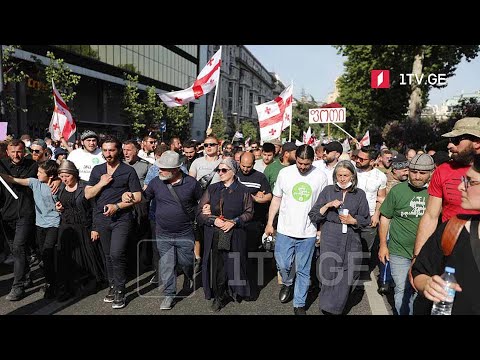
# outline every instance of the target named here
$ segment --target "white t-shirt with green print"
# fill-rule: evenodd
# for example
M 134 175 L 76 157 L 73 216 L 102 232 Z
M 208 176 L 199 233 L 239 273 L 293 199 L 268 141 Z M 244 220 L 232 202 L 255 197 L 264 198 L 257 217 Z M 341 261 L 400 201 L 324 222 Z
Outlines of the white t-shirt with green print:
M 316 225 L 311 222 L 308 214 L 316 201 L 320 193 L 327 184 L 327 179 L 325 174 L 313 165 L 307 174 L 301 174 L 298 170 L 296 164 L 280 170 L 272 195 L 282 198 L 279 213 L 277 232 L 291 237 L 300 238 L 316 237 Z

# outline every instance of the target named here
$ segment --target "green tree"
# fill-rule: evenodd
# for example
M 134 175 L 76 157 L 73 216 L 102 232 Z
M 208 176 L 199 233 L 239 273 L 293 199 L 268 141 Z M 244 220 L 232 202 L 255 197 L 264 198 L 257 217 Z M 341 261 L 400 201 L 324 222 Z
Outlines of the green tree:
M 126 81 L 123 100 L 124 110 L 128 119 L 132 124 L 132 131 L 135 136 L 141 136 L 141 134 L 144 130 L 146 126 L 145 121 L 145 110 L 143 104 L 142 105 L 139 98 L 140 94 L 138 87 L 138 76 L 134 76 L 125 73 Z
M 190 123 L 191 115 L 189 112 L 189 106 L 180 106 L 178 107 L 167 108 L 165 118 L 167 122 L 167 130 L 165 134 L 165 139 L 169 139 L 173 137 L 178 137 L 181 139 L 186 139 L 190 138 L 190 131 L 191 125 Z
M 151 131 L 158 131 L 164 112 L 166 107 L 160 99 L 158 95 L 154 86 L 150 86 L 146 88 L 146 100 L 144 106 L 144 115 L 146 128 Z
M 212 127 L 212 134 L 216 136 L 217 138 L 222 139 L 226 139 L 226 132 L 225 134 L 226 127 L 226 123 L 223 114 L 222 110 L 218 107 L 216 107 L 216 108 L 213 115 L 211 129 Z
M 72 102 L 76 96 L 75 87 L 80 82 L 81 76 L 75 75 L 69 67 L 65 65 L 64 60 L 60 58 L 56 58 L 53 52 L 47 51 L 46 55 L 49 60 L 49 64 L 45 66 L 36 56 L 32 55 L 34 60 L 38 79 L 42 84 L 37 91 L 32 93 L 32 106 L 38 110 L 42 117 L 38 119 L 39 129 L 47 128 L 50 121 L 54 105 L 52 97 L 53 90 L 52 85 L 52 79 L 55 84 L 56 89 L 60 94 L 72 113 L 72 116 L 75 120 L 75 110 Z
M 255 140 L 259 138 L 259 129 L 258 125 L 250 121 L 243 121 L 241 125 L 241 131 L 245 140 L 250 137 L 252 139 L 250 140 Z
M 28 109 L 23 109 L 16 105 L 15 97 L 13 96 L 15 84 L 23 81 L 27 78 L 27 74 L 21 69 L 21 64 L 24 62 L 16 60 L 12 55 L 16 49 L 21 47 L 17 45 L 9 45 L 4 48 L 2 52 L 2 67 L 4 87 L 3 96 L 3 103 L 6 116 L 6 120 L 19 109 L 25 111 Z
M 347 122 L 345 126 L 346 130 L 357 135 L 362 134 L 374 124 L 380 128 L 394 120 L 403 120 L 408 111 L 412 121 L 418 122 L 423 105 L 427 103 L 429 90 L 433 87 L 439 88 L 444 86 L 439 84 L 435 85 L 429 84 L 426 80 L 430 74 L 445 74 L 447 78 L 452 77 L 459 62 L 464 58 L 468 61 L 476 57 L 480 48 L 476 45 L 466 46 L 426 45 L 340 45 L 335 46 L 340 54 L 346 57 L 345 66 L 345 72 L 339 79 L 340 96 L 338 100 L 347 110 Z M 372 69 L 390 69 L 390 89 L 372 89 L 370 85 L 370 74 Z M 414 83 L 411 87 L 400 84 L 400 74 L 411 74 L 422 74 L 424 79 L 421 87 Z

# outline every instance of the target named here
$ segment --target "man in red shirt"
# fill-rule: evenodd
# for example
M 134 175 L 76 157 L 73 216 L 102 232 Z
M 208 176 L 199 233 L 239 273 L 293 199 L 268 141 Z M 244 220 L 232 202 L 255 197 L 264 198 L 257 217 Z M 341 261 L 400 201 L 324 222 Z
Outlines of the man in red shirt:
M 440 214 L 442 214 L 442 222 L 446 221 L 456 214 L 479 214 L 480 212 L 476 210 L 466 210 L 461 207 L 461 193 L 457 188 L 461 180 L 473 162 L 473 156 L 480 153 L 480 118 L 474 117 L 469 117 L 457 120 L 452 131 L 441 136 L 449 138 L 448 148 L 451 153 L 451 160 L 439 166 L 434 172 L 428 188 L 429 197 L 425 212 L 420 221 L 416 237 L 413 260 L 419 253 L 424 244 L 433 233 L 437 227 Z

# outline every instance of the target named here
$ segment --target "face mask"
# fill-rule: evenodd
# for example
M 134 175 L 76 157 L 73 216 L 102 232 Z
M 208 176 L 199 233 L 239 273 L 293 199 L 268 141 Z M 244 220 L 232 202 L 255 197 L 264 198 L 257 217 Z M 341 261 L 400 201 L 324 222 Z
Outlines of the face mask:
M 27 140 L 25 141 L 24 141 L 26 149 L 27 147 L 28 149 L 31 145 L 31 141 Z
M 351 185 L 352 187 L 352 182 L 348 182 L 345 186 L 343 186 L 338 182 L 336 182 L 337 186 L 342 189 L 346 189 L 350 187 Z

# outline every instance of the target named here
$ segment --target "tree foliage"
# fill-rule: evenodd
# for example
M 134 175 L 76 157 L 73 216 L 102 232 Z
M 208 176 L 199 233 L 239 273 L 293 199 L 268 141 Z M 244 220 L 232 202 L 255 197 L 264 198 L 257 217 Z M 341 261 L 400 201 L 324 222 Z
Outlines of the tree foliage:
M 412 87 L 400 84 L 400 74 L 411 74 L 416 56 L 421 55 L 421 71 L 424 76 L 424 81 L 419 88 L 421 99 L 419 106 L 423 107 L 427 103 L 429 90 L 433 87 L 440 88 L 442 85 L 433 85 L 425 81 L 429 74 L 445 74 L 447 78 L 452 77 L 459 62 L 464 58 L 468 61 L 476 57 L 480 47 L 476 45 L 341 45 L 335 46 L 340 54 L 346 57 L 345 66 L 345 72 L 339 79 L 340 96 L 338 100 L 347 110 L 347 122 L 344 128 L 358 136 L 375 125 L 382 129 L 387 123 L 395 120 L 401 121 L 406 118 Z M 390 69 L 390 89 L 372 89 L 370 83 L 370 74 L 372 69 Z M 417 117 L 410 120 L 417 121 Z
M 133 76 L 129 74 L 125 74 L 126 78 L 126 83 L 124 91 L 124 110 L 126 114 L 128 119 L 132 125 L 132 131 L 134 135 L 139 136 L 143 131 L 146 125 L 144 121 L 144 107 L 139 98 L 140 94 L 138 87 L 138 76 Z
M 226 127 L 226 123 L 224 118 L 223 113 L 219 107 L 217 107 L 214 112 L 212 120 L 212 134 L 216 136 L 217 138 L 222 139 L 226 139 L 226 132 L 225 134 Z
M 5 111 L 7 115 L 7 120 L 9 114 L 13 114 L 16 110 L 21 108 L 16 104 L 15 98 L 12 95 L 14 88 L 15 84 L 25 80 L 27 78 L 27 74 L 21 69 L 22 62 L 15 60 L 12 55 L 16 49 L 21 47 L 17 45 L 9 45 L 4 48 L 2 52 L 2 61 L 3 79 L 5 91 L 3 93 L 3 103 L 5 107 Z M 26 111 L 26 109 L 22 109 L 20 110 Z
M 167 106 L 165 118 L 167 122 L 167 130 L 165 134 L 165 138 L 169 139 L 173 137 L 178 137 L 181 139 L 190 139 L 191 118 L 191 114 L 189 112 L 189 106 L 180 106 L 169 108 Z
M 259 139 L 259 129 L 258 125 L 250 121 L 243 121 L 241 125 L 241 131 L 243 135 L 243 139 L 245 140 L 250 137 L 251 141 Z

